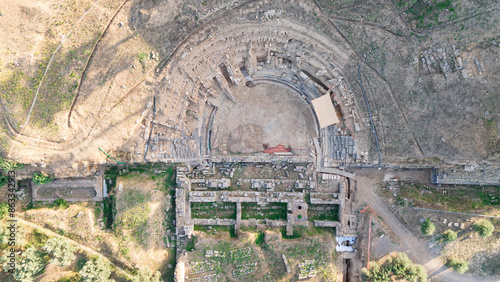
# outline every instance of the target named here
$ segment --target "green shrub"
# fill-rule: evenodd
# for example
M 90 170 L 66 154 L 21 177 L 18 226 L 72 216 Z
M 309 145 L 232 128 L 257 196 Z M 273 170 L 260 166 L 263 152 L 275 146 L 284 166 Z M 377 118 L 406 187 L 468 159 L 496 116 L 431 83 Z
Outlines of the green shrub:
M 450 261 L 449 259 L 448 265 L 452 267 L 455 271 L 461 274 L 465 273 L 468 269 L 468 264 L 470 264 L 466 261 L 454 258 L 453 257 Z
M 37 248 L 41 247 L 46 243 L 49 238 L 48 236 L 41 232 L 37 229 L 35 229 L 31 235 L 30 240 L 30 245 L 35 247 Z
M 8 211 L 9 207 L 7 203 L 0 203 L 0 219 L 3 219 L 8 213 Z
M 427 281 L 427 274 L 423 266 L 418 264 L 411 264 L 406 270 L 405 276 L 404 276 L 408 281 L 413 282 L 422 282 Z
M 374 261 L 370 262 L 370 271 L 365 268 L 362 269 L 363 281 L 368 281 L 377 282 L 388 281 L 386 282 L 393 281 L 390 279 L 396 278 L 395 282 L 396 281 L 405 280 L 412 282 L 422 282 L 427 281 L 427 274 L 425 270 L 422 265 L 412 263 L 412 262 L 405 253 L 400 253 L 395 259 L 388 258 L 383 266 Z
M 189 252 L 193 251 L 195 247 L 196 241 L 196 236 L 192 236 L 188 241 L 186 246 L 186 250 Z
M 9 171 L 20 169 L 24 167 L 24 165 L 22 164 L 17 163 L 13 161 L 5 159 L 4 158 L 0 156 L 0 170 L 2 170 L 6 172 Z
M 237 234 L 234 226 L 235 225 L 231 226 L 230 225 L 229 230 L 230 238 L 237 238 Z
M 307 230 L 307 227 L 303 226 L 297 226 L 293 228 L 293 232 L 292 236 L 287 236 L 286 233 L 286 229 L 285 227 L 281 228 L 281 237 L 284 239 L 297 239 L 305 235 Z
M 8 179 L 10 179 L 5 175 L 3 175 L 0 171 L 0 187 L 2 187 L 6 184 L 8 183 Z
M 457 233 L 451 230 L 448 230 L 444 232 L 443 235 L 444 240 L 449 242 L 454 241 L 456 240 L 458 236 Z
M 87 259 L 83 258 L 79 258 L 76 262 L 76 271 L 78 271 L 78 272 L 83 268 L 87 261 Z
M 494 225 L 488 220 L 484 220 L 477 222 L 474 226 L 474 230 L 475 230 L 479 233 L 481 237 L 487 237 L 491 236 L 494 230 Z
M 46 184 L 51 182 L 54 180 L 49 176 L 47 176 L 40 173 L 34 173 L 33 178 L 34 183 L 38 185 Z
M 62 199 L 58 199 L 56 200 L 55 200 L 53 204 L 55 208 L 56 207 L 62 209 L 66 209 L 70 206 L 69 205 L 66 200 Z
M 421 230 L 424 235 L 432 235 L 435 231 L 435 225 L 431 222 L 429 218 L 428 218 L 422 223 L 421 228 Z
M 391 261 L 389 261 L 389 264 L 393 273 L 397 275 L 404 275 L 407 268 L 411 265 L 412 265 L 412 262 L 408 257 L 406 253 L 400 253 L 396 258 Z
M 111 273 L 111 266 L 100 257 L 98 259 L 94 260 L 87 261 L 87 262 L 79 272 L 84 282 L 103 281 L 107 281 Z

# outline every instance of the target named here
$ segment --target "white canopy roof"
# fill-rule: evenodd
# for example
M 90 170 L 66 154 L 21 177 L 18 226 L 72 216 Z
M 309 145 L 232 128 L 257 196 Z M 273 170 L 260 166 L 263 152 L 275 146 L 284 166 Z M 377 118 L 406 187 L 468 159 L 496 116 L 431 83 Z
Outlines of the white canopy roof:
M 339 122 L 339 120 L 337 116 L 329 94 L 327 94 L 313 100 L 312 101 L 313 106 L 318 119 L 319 120 L 320 128 L 324 128 L 330 125 L 335 124 Z

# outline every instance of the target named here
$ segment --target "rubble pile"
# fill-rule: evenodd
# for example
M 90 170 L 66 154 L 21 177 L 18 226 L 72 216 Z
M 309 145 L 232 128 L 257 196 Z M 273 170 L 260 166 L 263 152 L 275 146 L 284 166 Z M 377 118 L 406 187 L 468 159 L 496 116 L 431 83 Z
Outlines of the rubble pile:
M 298 264 L 299 270 L 299 280 L 303 279 L 307 279 L 315 277 L 317 274 L 317 272 L 315 264 L 316 264 L 315 260 L 306 260 L 303 262 Z
M 255 271 L 256 271 L 257 263 L 258 262 L 252 262 L 254 263 L 250 263 L 239 265 L 236 266 L 236 269 L 233 270 L 233 277 L 235 278 L 249 274 Z
M 216 269 L 216 267 L 220 265 L 220 263 L 221 262 L 208 259 L 207 260 L 201 261 L 189 262 L 190 273 L 193 274 L 203 273 L 205 272 L 212 271 Z

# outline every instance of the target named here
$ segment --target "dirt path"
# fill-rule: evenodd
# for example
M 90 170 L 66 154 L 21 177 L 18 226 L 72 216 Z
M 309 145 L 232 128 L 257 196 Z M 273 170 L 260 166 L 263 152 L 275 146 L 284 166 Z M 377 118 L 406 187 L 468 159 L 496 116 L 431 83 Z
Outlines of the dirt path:
M 358 205 L 365 203 L 370 205 L 384 222 L 398 237 L 400 242 L 400 246 L 408 255 L 412 260 L 425 266 L 428 271 L 429 278 L 433 278 L 439 281 L 498 281 L 497 279 L 477 278 L 467 275 L 461 275 L 455 272 L 451 269 L 443 264 L 439 256 L 433 255 L 430 251 L 426 243 L 413 235 L 399 220 L 389 209 L 376 193 L 372 189 L 378 181 L 364 177 L 358 175 L 357 179 L 357 189 Z

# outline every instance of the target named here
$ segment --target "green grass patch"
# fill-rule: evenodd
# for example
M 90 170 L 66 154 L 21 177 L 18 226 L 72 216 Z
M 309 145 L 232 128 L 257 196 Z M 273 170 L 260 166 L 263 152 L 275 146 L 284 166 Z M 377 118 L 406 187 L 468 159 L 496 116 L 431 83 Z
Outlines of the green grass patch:
M 240 230 L 244 232 L 257 232 L 258 229 L 257 226 L 253 225 L 249 226 L 243 225 L 241 225 Z
M 3 219 L 9 212 L 9 207 L 8 203 L 0 203 L 0 219 Z
M 457 233 L 451 230 L 448 230 L 444 232 L 443 235 L 442 234 L 444 240 L 448 242 L 451 242 L 456 240 L 458 236 Z
M 304 235 L 305 235 L 307 228 L 302 226 L 294 226 L 293 233 L 291 236 L 287 236 L 285 227 L 281 228 L 281 232 L 283 240 L 284 239 L 296 239 L 300 238 Z
M 231 238 L 235 238 L 237 237 L 236 232 L 234 226 L 222 226 L 224 225 L 215 226 L 195 225 L 194 228 L 195 231 L 200 231 L 204 232 L 208 234 L 215 235 L 216 233 L 223 232 L 229 232 L 229 234 Z
M 168 250 L 168 259 L 167 264 L 173 265 L 172 266 L 172 268 L 167 268 L 163 274 L 162 277 L 163 281 L 168 282 L 174 282 L 175 277 L 174 273 L 176 268 L 176 248 L 171 248 Z
M 49 238 L 48 236 L 42 233 L 37 229 L 35 229 L 31 234 L 29 240 L 29 245 L 31 245 L 35 247 L 40 248 L 44 245 Z
M 49 238 L 50 237 L 46 235 L 36 229 L 33 232 L 30 242 L 36 247 L 42 247 Z
M 229 233 L 231 238 L 236 238 L 237 236 L 235 228 L 232 224 L 231 226 L 227 227 L 229 228 Z
M 311 226 L 313 227 L 308 228 L 305 235 L 310 236 L 320 235 L 331 234 L 332 236 L 336 236 L 336 231 L 335 227 L 317 227 Z
M 198 225 L 194 225 L 194 231 L 200 231 L 209 233 L 210 232 L 214 229 L 214 226 Z
M 5 172 L 22 169 L 24 166 L 24 164 L 14 162 L 14 161 L 6 159 L 0 156 L 0 170 L 2 170 Z M 1 86 L 1 82 L 0 84 Z
M 123 234 L 124 229 L 131 232 L 132 237 L 137 243 L 141 244 L 145 243 L 149 235 L 147 232 L 148 223 L 148 219 L 150 212 L 150 207 L 149 203 L 151 195 L 138 190 L 125 190 L 120 200 L 124 205 L 124 211 L 117 217 L 115 222 L 116 226 L 116 230 Z
M 191 205 L 191 214 L 192 218 L 209 219 L 213 219 L 217 218 L 222 219 L 236 219 L 236 203 L 232 202 L 212 203 L 197 203 L 193 202 Z
M 287 220 L 287 203 L 271 203 L 265 206 L 261 206 L 255 203 L 242 203 L 242 219 L 248 219 L 252 218 L 257 219 L 282 220 Z
M 308 208 L 308 219 L 311 220 L 337 221 L 339 220 L 338 216 L 339 210 L 339 206 L 337 205 L 314 205 L 310 204 Z
M 84 258 L 79 258 L 76 263 L 76 271 L 80 271 L 88 260 Z

